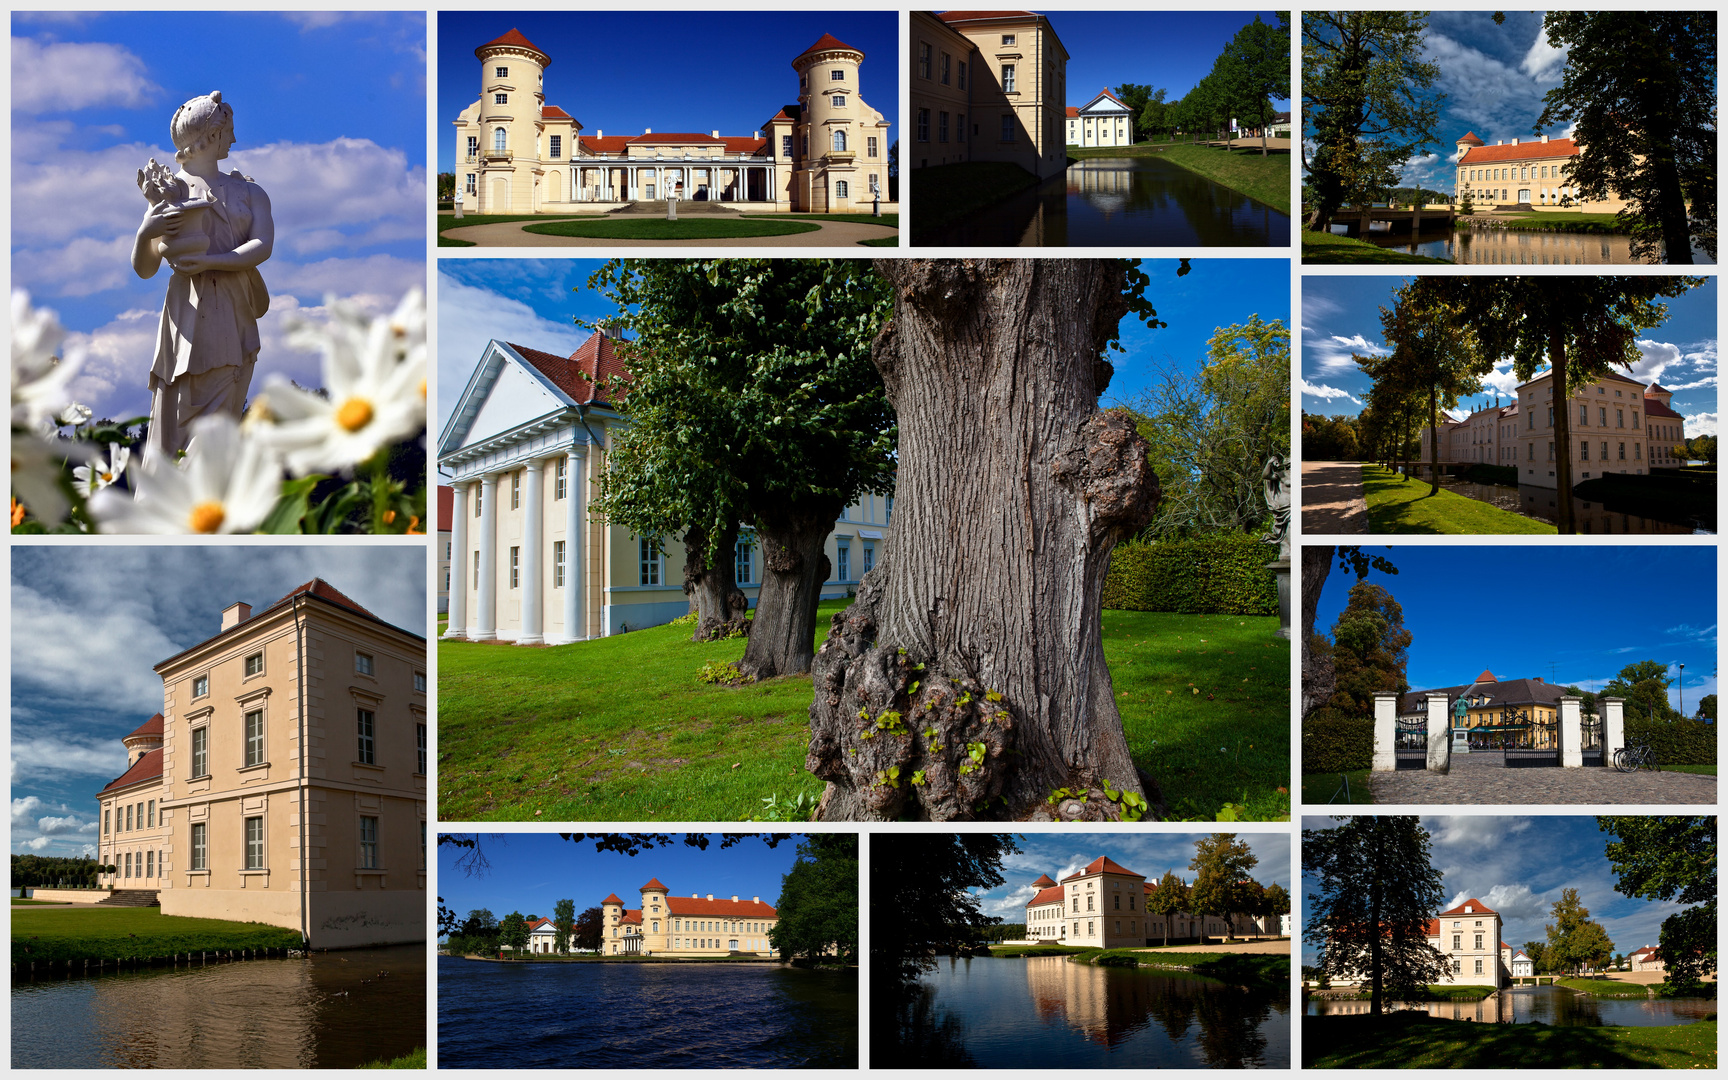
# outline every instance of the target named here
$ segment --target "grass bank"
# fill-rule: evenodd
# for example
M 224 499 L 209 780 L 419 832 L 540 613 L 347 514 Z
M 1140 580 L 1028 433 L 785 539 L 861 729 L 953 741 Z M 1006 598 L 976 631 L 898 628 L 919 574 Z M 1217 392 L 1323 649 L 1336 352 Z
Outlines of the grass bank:
M 1557 531 L 1554 525 L 1499 509 L 1483 502 L 1442 489 L 1432 493 L 1429 482 L 1405 476 L 1374 465 L 1362 465 L 1362 473 L 1370 533 L 1451 534 L 1553 534 Z
M 969 162 L 916 169 L 910 173 L 912 204 L 916 211 L 913 238 L 913 244 L 932 243 L 931 234 L 1037 183 L 1037 177 L 1016 165 L 1004 162 Z
M 737 688 L 699 682 L 695 675 L 707 661 L 737 661 L 745 642 L 692 643 L 688 626 L 667 625 L 548 649 L 439 640 L 439 813 L 451 820 L 736 821 L 761 812 L 764 796 L 818 796 L 823 784 L 804 771 L 812 688 L 809 676 L 789 676 Z M 1275 636 L 1276 618 L 1105 611 L 1103 641 L 1132 756 L 1158 780 L 1173 812 L 1180 817 L 1235 820 L 1281 820 L 1289 817 L 1289 643 Z M 831 617 L 846 601 L 821 604 L 815 645 L 824 641 Z
M 1288 216 L 1291 212 L 1290 185 L 1291 158 L 1289 152 L 1273 152 L 1262 156 L 1257 146 L 1232 149 L 1176 143 L 1157 156 L 1273 207 Z
M 1432 1002 L 1449 1001 L 1473 1001 L 1486 999 L 1494 992 L 1494 988 L 1486 986 L 1463 986 L 1430 984 L 1421 992 L 1400 992 L 1397 996 L 1400 1001 Z M 1371 991 L 1363 990 L 1343 999 L 1368 1001 L 1372 999 Z
M 11 912 L 12 962 L 147 959 L 208 951 L 299 948 L 302 942 L 299 932 L 261 924 L 163 915 L 155 908 L 95 908 L 52 913 L 21 910 Z
M 72 902 L 64 901 L 42 901 L 26 898 L 12 897 L 10 903 L 14 906 L 71 906 Z
M 525 226 L 523 231 L 541 235 L 610 239 L 643 240 L 697 240 L 704 239 L 779 236 L 816 231 L 821 227 L 809 221 L 789 221 L 784 219 L 715 217 L 702 215 L 676 219 L 652 218 L 586 220 L 568 219 Z
M 1640 984 L 1631 984 L 1608 979 L 1577 978 L 1562 978 L 1555 984 L 1576 991 L 1606 998 L 1644 998 L 1650 996 L 1651 987 Z
M 878 217 L 868 213 L 816 214 L 785 214 L 748 213 L 741 215 L 747 220 L 811 221 L 844 222 L 899 228 L 898 213 L 885 213 Z
M 385 1061 L 378 1061 L 359 1066 L 364 1069 L 425 1069 L 427 1065 L 427 1051 L 425 1047 L 420 1047 L 406 1055 Z
M 1098 950 L 1081 947 L 1055 946 L 992 946 L 990 950 L 992 956 L 1006 958 L 1057 956 L 1070 956 Z
M 1706 765 L 1673 765 L 1666 764 L 1662 765 L 1663 771 L 1678 772 L 1700 775 L 1718 776 L 1718 766 L 1714 764 Z
M 1438 259 L 1390 250 L 1362 240 L 1330 233 L 1317 233 L 1304 229 L 1300 232 L 1303 263 L 1336 265 L 1371 264 L 1436 264 L 1451 265 L 1450 260 Z
M 899 247 L 899 237 L 894 236 L 892 237 L 884 237 L 873 239 L 868 239 L 857 241 L 858 245 L 862 246 L 885 247 Z
M 1288 988 L 1290 980 L 1290 957 L 1286 955 L 1261 953 L 1181 953 L 1140 950 L 1111 950 L 1109 954 L 1126 953 L 1136 958 L 1138 967 L 1183 970 L 1233 983 L 1247 985 L 1269 985 Z
M 1717 1068 L 1717 1022 L 1712 1020 L 1677 1026 L 1631 1027 L 1548 1026 L 1543 1024 L 1481 1024 L 1434 1018 L 1424 1014 L 1401 1012 L 1385 1016 L 1324 1016 L 1303 1018 L 1303 1068 L 1534 1068 Z
M 1520 231 L 1554 231 L 1599 234 L 1629 234 L 1631 229 L 1621 224 L 1616 214 L 1608 214 L 1555 211 L 1525 214 L 1500 218 L 1496 224 L 1479 226 L 1464 218 L 1458 219 L 1458 227 L 1462 229 L 1476 228 L 1485 231 L 1504 229 Z
M 1302 799 L 1305 805 L 1325 805 L 1335 801 L 1341 805 L 1368 804 L 1372 802 L 1369 788 L 1369 770 L 1364 769 L 1338 773 L 1309 774 L 1302 777 Z M 1348 791 L 1343 789 L 1347 779 Z
M 1699 520 L 1713 530 L 1717 520 L 1717 493 L 1715 470 L 1694 470 L 1664 469 L 1641 475 L 1613 473 L 1574 484 L 1574 494 L 1580 498 L 1601 503 L 1615 511 L 1632 513 L 1667 521 Z

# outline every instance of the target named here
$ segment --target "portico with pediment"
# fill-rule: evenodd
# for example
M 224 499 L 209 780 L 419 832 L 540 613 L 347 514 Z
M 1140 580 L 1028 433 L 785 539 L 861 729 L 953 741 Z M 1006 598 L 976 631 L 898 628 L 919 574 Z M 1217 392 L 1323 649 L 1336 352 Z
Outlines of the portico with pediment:
M 1133 144 L 1133 116 L 1131 111 L 1107 87 L 1084 106 L 1077 108 L 1069 107 L 1067 121 L 1067 141 L 1069 145 L 1086 147 L 1103 146 L 1128 146 Z

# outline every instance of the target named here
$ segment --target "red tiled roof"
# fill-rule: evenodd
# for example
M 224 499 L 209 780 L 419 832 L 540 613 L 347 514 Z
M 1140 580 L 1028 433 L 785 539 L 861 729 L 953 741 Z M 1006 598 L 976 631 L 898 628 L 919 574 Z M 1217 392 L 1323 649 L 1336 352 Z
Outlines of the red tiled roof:
M 1047 874 L 1041 875 L 1030 884 L 1041 888 L 1051 886 L 1056 884 Z
M 1475 146 L 1482 146 L 1485 142 L 1471 132 L 1467 132 L 1465 136 L 1457 142 L 1462 143 L 1466 143 Z
M 640 887 L 639 892 L 644 892 L 652 890 L 666 891 L 666 886 L 659 882 L 657 878 L 652 878 L 648 883 Z
M 1654 957 L 1659 950 L 1655 947 L 1647 945 L 1627 955 L 1628 959 L 1643 958 L 1647 958 Z
M 612 404 L 610 383 L 614 376 L 628 377 L 622 362 L 617 356 L 613 340 L 597 330 L 570 357 L 562 357 L 510 343 L 512 348 L 574 400 L 582 404 Z
M 266 606 L 266 612 L 291 600 L 299 595 L 311 595 L 375 619 L 375 615 L 320 578 L 315 578 L 293 590 L 278 600 Z
M 1499 914 L 1487 907 L 1479 899 L 1471 898 L 1452 910 L 1440 912 L 1440 917 L 1468 914 Z M 1471 907 L 1472 911 L 1466 912 L 1465 907 Z
M 1100 873 L 1122 874 L 1144 879 L 1144 875 L 1140 875 L 1115 863 L 1107 857 L 1099 857 L 1087 865 L 1083 870 L 1062 880 L 1067 881 Z
M 769 118 L 769 123 L 776 121 L 790 121 L 795 120 L 793 116 L 788 114 L 788 109 L 792 109 L 796 112 L 797 106 L 783 106 L 775 115 Z
M 642 913 L 640 909 L 627 909 L 624 914 L 621 920 L 622 924 L 630 925 L 632 924 L 639 925 L 642 921 Z
M 1510 945 L 1502 940 L 1499 947 L 1502 949 L 1509 949 L 1512 947 Z
M 542 105 L 540 111 L 541 119 L 572 119 L 569 114 L 559 107 L 550 105 Z
M 751 136 L 722 136 L 721 141 L 725 144 L 725 148 L 728 153 L 753 154 L 762 150 L 769 142 L 766 138 Z
M 544 926 L 548 927 L 552 925 L 552 920 L 544 918 L 537 918 L 528 923 L 527 927 L 530 933 Z
M 513 28 L 499 37 L 477 48 L 475 52 L 477 57 L 486 49 L 496 46 L 513 46 L 526 48 L 547 57 L 547 54 L 528 41 L 517 29 Z
M 1672 393 L 1658 383 L 1652 383 L 1645 392 L 1649 394 L 1664 393 Z
M 440 484 L 437 488 L 437 528 L 442 531 L 447 531 L 452 528 L 453 514 L 453 488 Z
M 622 905 L 622 900 L 614 893 L 608 896 L 602 903 L 605 905 Z
M 719 138 L 708 134 L 698 133 L 649 133 L 633 137 L 628 142 L 641 145 L 678 144 L 695 144 L 712 145 L 722 143 Z
M 1119 104 L 1124 104 L 1112 93 L 1108 87 L 1102 89 L 1102 95 L 1108 97 Z
M 752 918 L 775 918 L 776 914 L 774 907 L 759 901 L 733 901 L 729 898 L 709 900 L 698 897 L 667 896 L 667 904 L 671 914 L 682 916 L 710 916 Z
M 946 23 L 951 24 L 957 22 L 1010 18 L 1037 18 L 1037 14 L 1026 11 L 949 11 L 940 13 L 936 16 Z
M 1493 683 L 1498 681 L 1490 670 L 1486 669 L 1476 677 L 1475 682 L 1482 683 Z
M 1666 419 L 1684 419 L 1683 415 L 1653 397 L 1644 399 L 1644 410 L 1647 415 L 1659 417 Z
M 162 736 L 164 732 L 163 717 L 162 713 L 157 713 L 123 738 L 128 739 L 137 737 Z
M 1427 921 L 1426 937 L 1438 938 L 1441 932 L 1440 927 L 1440 921 L 1437 919 L 1431 919 Z
M 1535 142 L 1490 146 L 1472 146 L 1460 159 L 1460 166 L 1476 166 L 1501 162 L 1534 159 L 1548 159 L 1569 158 L 1577 155 L 1578 149 L 1573 139 L 1551 138 L 1547 143 Z
M 832 50 L 843 50 L 862 53 L 861 51 L 843 43 L 829 33 L 824 33 L 815 43 L 799 54 L 799 58 L 812 52 Z
M 626 136 L 582 136 L 579 140 L 581 145 L 591 153 L 620 153 L 627 149 L 631 139 Z
M 103 788 L 102 793 L 153 779 L 159 779 L 162 773 L 162 764 L 163 750 L 159 748 L 147 752 L 123 774 Z
M 1066 116 L 1070 118 L 1077 118 L 1079 115 L 1079 111 L 1078 107 L 1072 106 L 1066 106 Z
M 1063 898 L 1063 888 L 1057 884 L 1041 890 L 1028 902 L 1028 906 L 1039 905 L 1047 903 L 1060 902 Z

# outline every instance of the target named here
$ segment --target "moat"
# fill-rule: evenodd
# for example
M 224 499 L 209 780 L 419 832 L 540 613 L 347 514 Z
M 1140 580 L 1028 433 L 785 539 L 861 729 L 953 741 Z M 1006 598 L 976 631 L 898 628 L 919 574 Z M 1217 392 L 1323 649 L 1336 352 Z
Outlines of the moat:
M 1491 997 L 1475 1001 L 1413 1002 L 1387 1002 L 1387 1010 L 1418 1010 L 1438 1018 L 1491 1023 L 1540 1023 L 1552 1026 L 1666 1026 L 1690 1024 L 1717 1013 L 1717 1001 L 1699 998 L 1602 998 L 1555 986 L 1525 986 L 1505 989 Z M 1368 1015 L 1371 1002 L 1364 1000 L 1336 1000 L 1309 998 L 1304 1014 L 1308 1016 Z

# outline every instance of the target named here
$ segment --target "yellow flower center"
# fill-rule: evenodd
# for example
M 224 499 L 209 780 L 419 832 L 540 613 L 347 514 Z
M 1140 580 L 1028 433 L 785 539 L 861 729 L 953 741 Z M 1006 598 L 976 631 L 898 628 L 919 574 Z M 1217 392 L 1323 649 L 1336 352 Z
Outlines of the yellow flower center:
M 98 474 L 100 480 L 104 483 L 111 483 L 113 479 L 113 475 L 112 472 L 104 471 Z
M 427 381 L 424 377 L 419 384 L 419 393 L 424 400 L 427 396 Z
M 214 534 L 220 529 L 225 519 L 225 512 L 222 502 L 205 502 L 194 507 L 189 517 L 189 524 L 192 532 L 200 534 Z
M 348 432 L 357 432 L 371 422 L 374 412 L 370 402 L 360 398 L 350 398 L 336 411 L 335 418 L 338 425 Z

